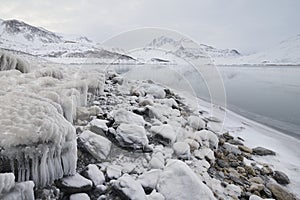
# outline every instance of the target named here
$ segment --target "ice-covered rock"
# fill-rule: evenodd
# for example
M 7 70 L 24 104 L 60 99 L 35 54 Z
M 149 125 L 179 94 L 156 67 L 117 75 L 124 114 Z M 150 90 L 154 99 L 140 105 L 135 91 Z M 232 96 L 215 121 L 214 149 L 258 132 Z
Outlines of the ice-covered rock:
M 155 169 L 161 169 L 163 168 L 165 164 L 165 160 L 164 156 L 162 152 L 156 152 L 152 154 L 152 157 L 150 161 L 149 160 L 149 164 L 150 168 Z
M 173 108 L 166 105 L 163 105 L 155 102 L 153 106 L 149 106 L 149 105 L 144 108 L 146 108 L 146 112 L 148 116 L 148 117 L 157 119 L 162 122 L 167 122 L 170 117 L 178 117 L 181 115 L 179 110 Z
M 69 193 L 73 193 L 86 192 L 92 189 L 92 181 L 87 179 L 80 175 L 81 174 L 76 173 L 75 175 L 66 177 L 62 179 L 61 179 L 57 182 L 57 186 L 64 192 Z
M 271 198 L 265 199 L 267 198 L 264 199 L 256 195 L 251 195 L 249 198 L 249 200 L 275 200 L 273 199 L 269 199 Z
M 86 130 L 79 135 L 79 137 L 82 141 L 84 146 L 89 153 L 95 158 L 100 161 L 107 158 L 110 152 L 111 147 L 112 143 L 106 138 L 102 136 L 96 134 L 88 130 Z
M 185 142 L 177 142 L 173 144 L 173 147 L 175 155 L 179 158 L 184 159 L 189 159 L 191 154 L 190 153 L 190 148 L 189 144 L 188 144 Z
M 144 149 L 148 146 L 148 142 L 149 142 L 147 137 L 146 132 L 143 126 L 141 126 L 133 124 L 127 124 L 123 123 L 118 126 L 115 137 L 119 144 L 123 147 L 129 147 L 135 149 Z
M 191 116 L 189 117 L 188 118 L 188 122 L 189 126 L 196 130 L 199 130 L 205 128 L 206 124 L 206 122 L 204 120 L 197 116 Z
M 128 111 L 124 109 L 120 109 L 116 111 L 113 111 L 111 115 L 112 115 L 115 121 L 115 123 L 119 124 L 123 123 L 128 124 L 134 124 L 139 126 L 143 126 L 145 125 L 145 121 L 142 116 L 136 114 L 132 112 Z
M 163 124 L 165 125 L 157 126 L 152 126 L 150 129 L 150 130 L 159 141 L 164 144 L 171 144 L 175 142 L 176 138 L 176 134 L 173 128 L 168 124 Z
M 137 96 L 141 96 L 150 95 L 154 97 L 155 98 L 161 99 L 165 98 L 166 94 L 166 91 L 165 93 L 164 88 L 158 85 L 146 83 L 144 83 L 136 87 L 131 88 L 131 94 L 133 94 Z
M 146 200 L 146 195 L 143 189 L 141 184 L 137 181 L 133 179 L 130 175 L 126 174 L 125 174 L 117 180 L 113 181 L 112 183 L 113 187 L 120 196 L 121 197 L 124 199 L 139 200 Z
M 91 129 L 90 127 L 91 131 L 92 131 L 96 133 L 101 135 L 105 135 L 105 134 L 108 130 L 107 124 L 108 122 L 107 120 L 95 119 L 93 119 L 90 123 Z
M 148 196 L 147 194 L 147 200 L 165 200 L 165 197 L 163 195 L 159 193 L 154 189 Z
M 162 170 L 158 169 L 151 169 L 151 170 L 144 173 L 138 177 L 137 181 L 141 183 L 142 187 L 145 189 L 155 189 L 159 179 L 160 173 L 161 175 Z
M 74 194 L 70 195 L 70 196 L 69 200 L 90 200 L 90 197 L 85 193 L 76 193 L 78 194 Z
M 218 147 L 218 143 L 219 141 L 217 135 L 212 132 L 213 131 L 206 130 L 203 130 L 195 132 L 192 138 L 199 142 L 201 146 L 205 146 L 205 147 L 217 149 Z
M 5 200 L 33 200 L 35 199 L 34 194 L 34 189 L 33 191 L 34 185 L 35 184 L 31 181 L 28 181 L 24 182 L 20 182 L 15 184 L 15 185 L 9 192 L 0 194 L 0 199 Z
M 177 160 L 169 160 L 165 168 L 161 174 L 158 183 L 157 187 L 157 191 L 163 195 L 167 200 L 171 200 L 194 199 L 200 199 L 198 200 L 207 199 L 215 199 L 213 193 L 185 163 L 181 161 Z
M 96 106 L 92 106 L 90 107 L 78 107 L 77 110 L 76 114 L 77 120 L 86 120 L 90 119 L 91 116 L 95 116 L 103 112 L 100 108 L 101 107 Z
M 61 107 L 57 104 L 51 101 L 31 93 L 15 92 L 9 92 L 0 96 L 0 129 L 5 131 L 0 133 L 0 147 L 4 150 L 0 151 L 0 155 L 9 159 L 11 164 L 11 169 L 17 177 L 17 181 L 33 180 L 37 186 L 42 186 L 53 183 L 54 180 L 60 178 L 64 175 L 70 175 L 75 173 L 77 160 L 77 148 L 75 128 L 63 117 Z
M 15 185 L 15 177 L 13 173 L 4 173 L 0 174 L 0 194 L 5 193 L 11 190 Z
M 86 168 L 81 174 L 88 179 L 92 181 L 94 186 L 100 185 L 104 183 L 105 181 L 105 177 L 103 173 L 98 167 L 97 165 L 93 164 L 89 164 Z
M 209 161 L 214 162 L 215 160 L 214 153 L 210 148 L 204 147 L 203 148 L 199 148 L 201 149 L 195 151 L 194 154 L 195 157 L 199 159 L 203 159 L 207 158 Z
M 106 174 L 109 179 L 118 179 L 122 174 L 122 168 L 120 166 L 116 165 L 111 165 L 107 166 L 106 170 Z

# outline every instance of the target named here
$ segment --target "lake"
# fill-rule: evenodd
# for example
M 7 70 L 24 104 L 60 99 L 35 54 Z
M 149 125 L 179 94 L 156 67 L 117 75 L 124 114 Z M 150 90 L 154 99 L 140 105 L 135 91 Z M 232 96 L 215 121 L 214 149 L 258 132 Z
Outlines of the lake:
M 300 139 L 300 66 L 218 66 L 219 71 L 223 79 L 226 93 L 227 103 L 227 108 L 241 115 L 279 130 L 296 138 Z M 180 77 L 174 77 L 178 74 L 170 74 L 171 70 L 165 71 L 166 68 L 171 69 L 176 68 L 182 71 L 186 79 L 192 86 L 198 97 L 206 100 L 210 99 L 209 93 L 203 79 L 190 70 L 187 66 L 148 66 L 144 65 L 136 66 L 127 66 L 116 67 L 117 72 L 129 74 L 129 78 L 146 79 L 153 79 L 176 89 L 183 89 L 183 82 L 179 81 Z
M 292 135 L 300 140 L 300 66 L 218 66 L 223 79 L 226 90 L 227 100 L 227 106 L 232 110 L 242 115 L 259 122 L 280 130 L 285 133 Z

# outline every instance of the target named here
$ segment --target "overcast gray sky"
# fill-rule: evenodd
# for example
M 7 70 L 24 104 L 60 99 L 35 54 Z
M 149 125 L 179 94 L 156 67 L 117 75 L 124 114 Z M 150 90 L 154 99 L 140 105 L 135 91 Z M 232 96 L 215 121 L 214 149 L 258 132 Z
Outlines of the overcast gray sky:
M 219 48 L 235 48 L 245 53 L 260 51 L 274 45 L 284 39 L 300 34 L 300 0 L 182 0 L 96 0 L 45 0 L 41 1 L 35 0 L 1 0 L 0 14 L 0 18 L 5 19 L 18 19 L 34 25 L 43 27 L 52 31 L 73 34 L 78 34 L 87 36 L 98 42 L 101 42 L 108 38 L 121 32 L 135 28 L 148 27 L 161 27 L 176 30 L 185 34 L 193 38 L 199 43 L 209 44 Z

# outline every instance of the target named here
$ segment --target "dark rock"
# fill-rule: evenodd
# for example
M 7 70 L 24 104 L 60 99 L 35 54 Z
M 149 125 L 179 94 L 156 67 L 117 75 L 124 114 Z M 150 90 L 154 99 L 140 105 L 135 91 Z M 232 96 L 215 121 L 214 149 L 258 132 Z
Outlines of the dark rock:
M 92 188 L 92 181 L 89 180 L 77 173 L 73 176 L 69 176 L 61 179 L 56 182 L 57 187 L 62 191 L 69 194 L 84 192 L 87 192 L 91 190 Z
M 233 139 L 231 139 L 227 141 L 229 143 L 235 145 L 243 145 L 243 143 L 241 141 Z
M 276 153 L 274 151 L 267 149 L 263 147 L 258 147 L 251 149 L 253 150 L 253 154 L 262 156 L 269 155 L 276 155 Z
M 227 132 L 222 135 L 225 139 L 226 140 L 231 140 L 235 138 L 232 136 Z
M 274 197 L 278 200 L 296 200 L 296 198 L 293 194 L 289 192 L 285 189 L 280 186 L 280 185 L 272 183 L 268 183 L 270 184 L 267 184 L 267 188 L 271 191 Z
M 252 154 L 252 152 L 253 152 L 251 148 L 241 145 L 238 146 L 238 147 L 241 151 Z
M 215 162 L 222 168 L 225 168 L 229 166 L 228 162 L 227 162 L 223 160 L 219 159 Z
M 279 184 L 285 185 L 290 183 L 290 181 L 287 175 L 284 173 L 280 171 L 275 171 L 273 177 Z

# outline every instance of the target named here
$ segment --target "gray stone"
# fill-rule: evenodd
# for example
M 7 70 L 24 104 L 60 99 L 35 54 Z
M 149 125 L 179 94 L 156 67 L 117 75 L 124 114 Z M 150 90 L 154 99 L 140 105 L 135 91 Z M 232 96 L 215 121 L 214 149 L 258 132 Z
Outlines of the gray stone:
M 275 155 L 277 154 L 273 151 L 269 149 L 262 147 L 258 147 L 251 149 L 253 150 L 253 154 L 262 156 L 269 155 Z
M 280 171 L 275 171 L 273 177 L 279 184 L 285 185 L 290 183 L 290 181 L 287 175 L 284 173 Z
M 273 195 L 276 199 L 277 200 L 296 200 L 296 198 L 293 194 L 289 192 L 285 189 L 280 186 L 280 185 L 272 183 L 268 183 L 270 184 L 267 184 L 267 188 L 271 191 Z

